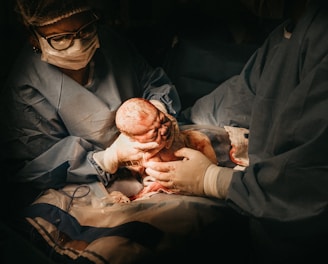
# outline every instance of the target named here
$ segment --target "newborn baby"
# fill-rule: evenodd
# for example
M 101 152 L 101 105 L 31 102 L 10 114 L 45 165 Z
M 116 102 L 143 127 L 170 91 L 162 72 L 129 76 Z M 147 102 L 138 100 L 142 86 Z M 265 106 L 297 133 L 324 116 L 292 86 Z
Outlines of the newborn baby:
M 172 116 L 160 110 L 148 100 L 141 98 L 133 98 L 124 102 L 117 111 L 116 116 L 116 125 L 120 132 L 128 136 L 132 139 L 142 143 L 151 142 L 157 142 L 158 146 L 153 156 L 147 160 L 166 161 L 170 161 L 179 159 L 174 154 L 175 151 L 183 147 L 189 147 L 200 151 L 209 158 L 212 162 L 217 163 L 217 160 L 215 152 L 208 137 L 199 131 L 189 130 L 180 131 L 176 119 Z M 156 182 L 152 180 L 149 176 L 145 175 L 145 169 L 143 166 L 143 160 L 131 161 L 125 164 L 129 169 L 136 172 L 142 177 L 145 188 L 135 196 L 129 198 L 132 200 L 139 198 L 147 194 L 162 191 L 171 192 Z

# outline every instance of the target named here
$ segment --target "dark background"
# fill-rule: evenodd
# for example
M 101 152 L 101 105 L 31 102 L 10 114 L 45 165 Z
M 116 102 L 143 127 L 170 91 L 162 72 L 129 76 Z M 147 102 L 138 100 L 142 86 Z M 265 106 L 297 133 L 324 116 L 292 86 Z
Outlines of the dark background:
M 234 74 L 238 74 L 247 60 L 269 33 L 281 21 L 257 16 L 243 3 L 249 1 L 255 4 L 259 0 L 92 0 L 92 4 L 101 17 L 101 23 L 108 27 L 113 28 L 132 41 L 139 51 L 148 61 L 153 66 L 162 66 L 178 90 L 182 103 L 182 109 L 189 107 L 200 97 L 210 92 L 221 83 Z M 14 0 L 6 0 L 1 3 L 1 54 L 1 79 L 3 85 L 19 50 L 27 38 L 26 32 L 17 19 L 17 15 L 14 11 Z
M 221 0 L 93 0 L 92 3 L 101 14 L 103 23 L 120 31 L 131 39 L 140 51 L 153 66 L 163 65 L 168 52 L 171 48 L 174 37 L 192 36 L 198 39 L 211 37 L 220 38 L 225 41 L 236 43 L 261 43 L 264 38 L 274 25 L 276 21 L 265 20 L 256 17 L 238 0 L 231 0 L 227 1 Z M 14 10 L 14 0 L 6 0 L 1 2 L 1 22 L 1 61 L 2 67 L 0 79 L 4 80 L 12 64 L 16 54 L 26 37 L 25 32 L 17 21 Z

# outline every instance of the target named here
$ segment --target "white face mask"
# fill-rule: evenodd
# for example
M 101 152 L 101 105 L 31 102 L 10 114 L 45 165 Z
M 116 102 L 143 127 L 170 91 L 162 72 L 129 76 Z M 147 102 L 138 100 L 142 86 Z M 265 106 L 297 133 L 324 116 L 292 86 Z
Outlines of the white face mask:
M 69 69 L 74 70 L 78 70 L 85 67 L 90 61 L 94 54 L 96 49 L 100 47 L 99 42 L 98 36 L 97 35 L 87 43 L 83 43 L 80 39 L 74 39 L 74 42 L 72 46 L 65 50 L 59 51 L 51 47 L 47 41 L 47 40 L 40 36 L 38 36 L 39 41 L 41 50 L 42 51 L 41 60 L 54 65 L 61 68 Z

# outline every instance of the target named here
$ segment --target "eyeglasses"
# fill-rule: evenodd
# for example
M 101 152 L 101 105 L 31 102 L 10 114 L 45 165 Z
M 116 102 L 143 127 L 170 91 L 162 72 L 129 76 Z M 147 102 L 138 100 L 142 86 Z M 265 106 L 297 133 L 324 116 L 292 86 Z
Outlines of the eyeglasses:
M 48 36 L 43 36 L 41 37 L 45 38 L 51 47 L 59 51 L 65 50 L 72 46 L 74 39 L 78 39 L 87 40 L 92 39 L 97 33 L 97 27 L 96 22 L 100 19 L 96 18 L 83 26 L 75 32 L 67 32 L 56 34 L 55 34 Z

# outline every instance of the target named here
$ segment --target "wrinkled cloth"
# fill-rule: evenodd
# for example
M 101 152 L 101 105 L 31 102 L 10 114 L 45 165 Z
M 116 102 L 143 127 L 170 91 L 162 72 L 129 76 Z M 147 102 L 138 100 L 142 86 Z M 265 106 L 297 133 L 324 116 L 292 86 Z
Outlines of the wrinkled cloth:
M 46 254 L 57 262 L 62 263 L 151 263 L 146 261 L 152 259 L 161 263 L 167 263 L 158 259 L 161 256 L 169 261 L 176 263 L 168 252 L 175 252 L 174 257 L 188 253 L 186 256 L 194 256 L 189 251 L 191 247 L 185 247 L 188 243 L 192 243 L 201 237 L 202 232 L 212 225 L 220 229 L 222 235 L 230 226 L 227 214 L 223 215 L 225 208 L 222 200 L 212 200 L 207 198 L 176 195 L 156 194 L 147 199 L 125 203 L 114 203 L 105 195 L 99 195 L 90 184 L 78 185 L 72 184 L 58 190 L 49 189 L 23 212 L 30 225 L 34 227 L 33 231 L 41 236 L 45 242 L 52 250 Z M 207 238 L 196 250 L 203 250 L 211 244 Z M 241 227 L 233 225 L 234 221 L 230 221 L 234 231 Z M 225 239 L 224 243 L 218 242 L 216 246 L 227 243 Z M 206 254 L 202 259 L 207 260 Z M 231 247 L 229 242 L 226 247 Z
M 307 233 L 317 233 L 328 232 L 327 218 L 328 202 L 328 165 L 325 153 L 328 148 L 328 35 L 326 34 L 328 26 L 328 14 L 326 1 L 311 1 L 307 11 L 296 25 L 289 39 L 284 37 L 284 30 L 291 21 L 284 22 L 273 31 L 263 45 L 251 57 L 240 74 L 232 77 L 219 86 L 211 93 L 198 100 L 191 109 L 184 110 L 183 115 L 192 123 L 222 127 L 227 126 L 243 127 L 249 129 L 249 166 L 243 171 L 234 172 L 227 196 L 228 204 L 245 214 L 268 221 L 289 222 L 298 221 L 297 229 L 287 228 L 285 234 L 303 234 L 305 224 Z M 316 7 L 315 2 L 321 3 Z
M 235 127 L 229 126 L 224 126 L 224 128 L 227 132 L 229 134 L 229 138 L 231 142 L 231 150 L 229 151 L 230 155 L 230 159 L 235 163 L 241 166 L 247 167 L 249 165 L 248 150 L 248 142 L 249 130 L 244 128 Z

